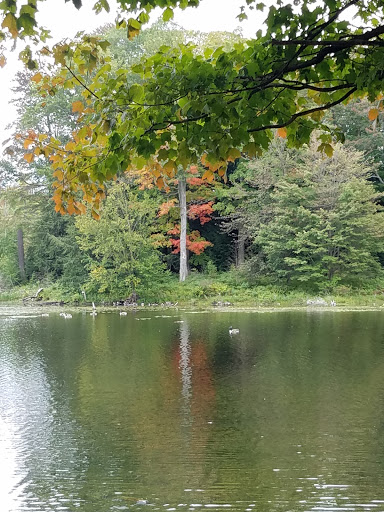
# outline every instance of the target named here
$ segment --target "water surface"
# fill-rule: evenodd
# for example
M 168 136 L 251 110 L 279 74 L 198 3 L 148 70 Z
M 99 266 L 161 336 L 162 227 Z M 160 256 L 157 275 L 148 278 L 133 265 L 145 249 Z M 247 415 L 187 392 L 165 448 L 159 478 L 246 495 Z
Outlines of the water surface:
M 301 312 L 257 313 L 225 312 L 198 313 L 161 310 L 120 316 L 117 312 L 100 313 L 95 317 L 79 312 L 67 320 L 52 312 L 48 318 L 31 315 L 0 316 L 0 511 L 5 512 L 48 512 L 80 510 L 84 512 L 201 510 L 272 511 L 384 510 L 384 312 Z M 230 324 L 240 329 L 240 334 L 231 337 L 228 332 Z

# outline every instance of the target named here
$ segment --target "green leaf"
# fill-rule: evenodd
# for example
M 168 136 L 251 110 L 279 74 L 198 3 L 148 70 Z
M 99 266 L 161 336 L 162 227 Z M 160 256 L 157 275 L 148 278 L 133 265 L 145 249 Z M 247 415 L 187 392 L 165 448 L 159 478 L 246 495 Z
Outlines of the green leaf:
M 132 99 L 132 101 L 137 102 L 138 102 L 143 98 L 144 94 L 144 89 L 142 85 L 138 84 L 135 84 L 131 86 L 129 90 L 129 95 Z
M 36 26 L 36 22 L 35 19 L 29 14 L 25 13 L 20 15 L 19 19 L 17 21 L 17 25 L 19 29 L 23 29 L 25 35 L 33 35 L 35 31 L 34 28 Z
M 163 13 L 163 17 L 162 15 L 163 21 L 165 21 L 166 22 L 174 18 L 174 12 L 172 8 L 168 7 Z

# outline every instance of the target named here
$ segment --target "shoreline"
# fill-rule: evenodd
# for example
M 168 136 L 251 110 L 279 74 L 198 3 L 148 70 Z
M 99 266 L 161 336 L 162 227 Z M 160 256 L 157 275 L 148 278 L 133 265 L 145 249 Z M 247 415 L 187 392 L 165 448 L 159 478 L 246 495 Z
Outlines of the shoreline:
M 364 306 L 360 305 L 320 306 L 308 305 L 276 306 L 256 306 L 250 305 L 238 306 L 234 305 L 230 306 L 222 306 L 192 305 L 183 304 L 175 306 L 109 306 L 97 305 L 97 311 L 100 313 L 109 313 L 123 311 L 134 314 L 142 312 L 154 312 L 165 311 L 179 313 L 212 313 L 216 312 L 221 313 L 277 313 L 281 312 L 332 313 L 355 312 L 384 312 L 384 306 L 368 305 Z M 59 305 L 30 304 L 28 305 L 15 302 L 5 302 L 0 304 L 0 317 L 15 316 L 21 316 L 27 313 L 39 316 L 43 313 L 60 313 L 64 311 L 75 313 L 88 313 L 92 311 L 92 306 L 86 305 L 71 305 L 67 304 Z

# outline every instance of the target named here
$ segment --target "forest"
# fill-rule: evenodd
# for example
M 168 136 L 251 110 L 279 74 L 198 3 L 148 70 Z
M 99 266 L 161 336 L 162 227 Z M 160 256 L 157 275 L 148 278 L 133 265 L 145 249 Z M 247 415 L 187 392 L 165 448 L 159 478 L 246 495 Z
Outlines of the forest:
M 269 142 L 248 142 L 248 151 L 229 147 L 224 159 L 212 160 L 212 148 L 199 148 L 199 159 L 187 147 L 174 146 L 159 123 L 159 141 L 154 158 L 139 139 L 136 158 L 127 163 L 122 157 L 125 139 L 113 130 L 116 125 L 110 110 L 123 109 L 124 102 L 145 103 L 143 86 L 134 73 L 145 75 L 145 62 L 156 63 L 159 47 L 170 53 L 185 44 L 195 59 L 219 49 L 222 57 L 245 43 L 240 33 L 204 33 L 184 30 L 170 21 L 159 21 L 128 40 L 125 28 L 106 26 L 88 38 L 88 62 L 84 63 L 84 48 L 70 51 L 74 67 L 62 66 L 73 75 L 71 83 L 50 62 L 37 71 L 33 65 L 18 74 L 13 89 L 18 114 L 13 126 L 14 136 L 0 162 L 0 300 L 24 298 L 43 288 L 40 298 L 46 301 L 83 302 L 85 295 L 89 300 L 111 302 L 134 299 L 144 303 L 225 303 L 261 305 L 303 304 L 308 296 L 331 296 L 347 302 L 360 295 L 378 300 L 384 292 L 384 134 L 381 117 L 381 97 L 352 97 L 348 102 L 338 101 L 319 116 L 316 88 L 298 92 L 298 103 L 310 108 L 317 126 L 309 128 L 298 144 L 292 143 L 290 128 L 277 124 L 269 129 Z M 100 102 L 112 90 L 125 92 L 113 106 L 106 99 L 102 106 L 102 129 L 96 136 L 89 130 Z M 179 97 L 177 115 L 181 122 L 195 100 Z M 79 167 L 99 159 L 103 169 L 89 178 Z M 125 111 L 139 127 L 141 116 L 125 110 L 118 120 L 125 123 Z M 101 158 L 94 151 L 94 145 L 108 145 L 108 152 Z M 79 78 L 81 72 L 92 77 L 88 85 Z M 225 144 L 223 133 L 212 145 Z M 74 155 L 81 144 L 81 158 Z M 94 95 L 96 106 L 88 98 Z M 66 162 L 61 147 L 67 151 Z

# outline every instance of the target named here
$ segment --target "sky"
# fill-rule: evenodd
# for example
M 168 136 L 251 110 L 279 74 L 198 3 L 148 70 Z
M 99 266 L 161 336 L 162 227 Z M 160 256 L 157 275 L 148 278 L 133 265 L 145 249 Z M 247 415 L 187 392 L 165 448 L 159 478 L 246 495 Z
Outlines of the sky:
M 65 38 L 70 38 L 80 31 L 91 31 L 107 23 L 113 23 L 116 11 L 113 7 L 113 0 L 110 3 L 112 7 L 110 14 L 105 13 L 95 14 L 91 7 L 96 0 L 83 0 L 83 7 L 78 11 L 69 0 L 68 4 L 61 0 L 49 0 L 41 3 L 39 9 L 38 24 L 50 28 L 52 37 L 49 44 L 53 44 Z M 177 10 L 173 21 L 187 29 L 192 29 L 206 32 L 223 30 L 232 31 L 240 26 L 245 36 L 252 37 L 260 27 L 261 21 L 259 11 L 253 13 L 253 18 L 240 23 L 236 18 L 240 11 L 240 5 L 245 4 L 244 0 L 203 0 L 199 8 L 189 8 L 184 11 Z M 5 67 L 0 69 L 0 143 L 10 137 L 11 131 L 5 128 L 14 119 L 16 114 L 15 109 L 11 102 L 12 96 L 11 88 L 13 79 L 17 70 L 22 68 L 17 56 L 22 47 L 19 42 L 15 52 L 7 52 L 7 63 Z M 156 20 L 160 16 L 161 10 L 155 10 L 151 17 L 151 22 Z

